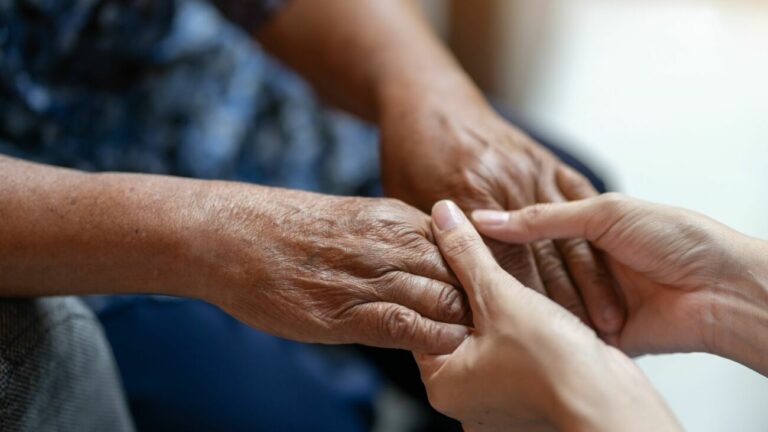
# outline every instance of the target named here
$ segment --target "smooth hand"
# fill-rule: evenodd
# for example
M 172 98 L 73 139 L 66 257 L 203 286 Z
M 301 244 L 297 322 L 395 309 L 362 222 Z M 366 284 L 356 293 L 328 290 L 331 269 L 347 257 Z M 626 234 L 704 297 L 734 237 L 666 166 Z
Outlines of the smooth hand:
M 755 250 L 756 241 L 704 216 L 685 210 L 649 203 L 615 194 L 607 194 L 600 197 L 568 203 L 532 206 L 516 212 L 475 212 L 473 217 L 479 230 L 486 235 L 505 242 L 524 243 L 542 239 L 585 238 L 610 256 L 609 262 L 628 310 L 626 324 L 614 340 L 615 344 L 629 354 L 699 351 L 717 352 L 723 342 L 723 327 L 736 327 L 734 310 L 768 310 L 764 303 L 765 296 L 750 290 L 752 283 L 743 281 L 751 275 L 757 275 L 759 266 L 751 261 L 750 251 Z M 752 342 L 756 344 L 759 339 L 756 335 Z M 753 327 L 761 321 L 755 319 Z
M 526 288 L 498 265 L 476 231 L 453 202 L 441 201 L 433 211 L 433 225 L 438 244 L 444 256 L 467 292 L 475 326 L 470 336 L 450 355 L 416 355 L 431 403 L 440 411 L 461 421 L 467 431 L 542 430 L 678 430 L 675 421 L 647 380 L 629 358 L 601 341 L 594 332 L 566 310 L 540 294 Z
M 382 136 L 382 173 L 385 192 L 426 211 L 439 199 L 450 198 L 465 210 L 491 208 L 500 210 L 517 209 L 536 203 L 558 202 L 588 197 L 597 194 L 587 180 L 564 165 L 548 151 L 495 114 L 485 102 L 467 97 L 464 103 L 453 103 L 449 100 L 431 101 L 427 98 L 419 104 L 409 103 L 385 112 L 380 123 Z M 502 266 L 526 285 L 548 295 L 587 323 L 593 324 L 600 333 L 610 334 L 622 327 L 624 311 L 612 288 L 612 281 L 606 268 L 585 241 L 576 239 L 556 242 L 544 240 L 524 245 L 503 244 L 491 241 L 489 245 Z
M 335 197 L 296 191 L 272 189 L 259 198 L 261 206 L 252 204 L 247 200 L 255 191 L 246 185 L 218 193 L 216 201 L 211 204 L 216 215 L 204 238 L 205 256 L 215 278 L 213 285 L 221 288 L 207 292 L 205 297 L 248 324 L 273 334 L 300 341 L 324 343 L 355 343 L 428 352 L 448 352 L 460 343 L 468 330 L 461 324 L 468 321 L 468 312 L 463 295 L 432 240 L 429 217 L 421 212 L 396 200 Z

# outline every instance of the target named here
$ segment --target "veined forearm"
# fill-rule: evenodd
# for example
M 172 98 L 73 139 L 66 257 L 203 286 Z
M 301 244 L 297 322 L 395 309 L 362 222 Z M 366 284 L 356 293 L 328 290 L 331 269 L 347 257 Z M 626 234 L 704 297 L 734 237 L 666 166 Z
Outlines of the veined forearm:
M 180 290 L 192 292 L 201 279 L 191 275 L 187 269 L 191 230 L 205 218 L 206 191 L 201 186 L 204 182 L 166 177 L 130 174 L 92 174 L 29 163 L 0 156 L 0 296 L 35 296 L 44 295 L 142 292 L 181 294 Z

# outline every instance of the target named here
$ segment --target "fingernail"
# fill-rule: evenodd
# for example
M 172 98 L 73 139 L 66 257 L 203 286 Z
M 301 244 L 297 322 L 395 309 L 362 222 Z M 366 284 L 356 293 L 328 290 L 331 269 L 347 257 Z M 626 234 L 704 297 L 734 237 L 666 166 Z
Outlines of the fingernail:
M 442 231 L 450 229 L 460 224 L 468 222 L 467 221 L 466 217 L 456 204 L 449 200 L 442 200 L 435 204 L 432 211 L 432 216 L 437 228 Z
M 477 210 L 472 213 L 472 217 L 473 221 L 480 225 L 489 226 L 495 226 L 502 225 L 509 220 L 509 214 L 508 212 L 492 210 Z

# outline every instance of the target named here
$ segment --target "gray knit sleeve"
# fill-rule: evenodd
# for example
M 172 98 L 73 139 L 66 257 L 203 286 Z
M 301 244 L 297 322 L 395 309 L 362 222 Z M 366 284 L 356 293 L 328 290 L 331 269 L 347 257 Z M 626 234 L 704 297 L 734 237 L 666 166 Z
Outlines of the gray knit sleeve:
M 133 431 L 133 426 L 121 387 L 111 350 L 96 317 L 79 299 L 67 297 L 26 300 L 0 300 L 0 431 Z

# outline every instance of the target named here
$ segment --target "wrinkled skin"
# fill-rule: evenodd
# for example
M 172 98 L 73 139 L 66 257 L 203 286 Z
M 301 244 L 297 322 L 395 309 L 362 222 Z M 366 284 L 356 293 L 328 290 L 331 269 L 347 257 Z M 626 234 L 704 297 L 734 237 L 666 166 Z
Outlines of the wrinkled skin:
M 228 265 L 221 268 L 225 285 L 235 288 L 212 294 L 213 301 L 246 323 L 273 334 L 300 341 L 327 343 L 359 343 L 382 347 L 431 352 L 448 352 L 458 345 L 467 332 L 464 326 L 444 323 L 460 323 L 468 320 L 464 297 L 433 242 L 427 215 L 397 200 L 337 197 L 287 190 L 272 190 L 261 209 L 241 200 L 222 198 L 216 225 L 218 252 L 227 257 Z
M 526 135 L 503 120 L 483 102 L 467 102 L 473 99 L 466 98 L 460 107 L 448 101 L 441 104 L 427 101 L 423 105 L 385 111 L 381 121 L 382 141 L 382 173 L 385 192 L 427 211 L 437 200 L 450 198 L 466 211 L 477 209 L 518 209 L 535 203 L 556 202 L 588 197 L 596 194 L 590 183 Z M 524 245 L 511 245 L 490 241 L 489 245 L 502 266 L 527 286 L 546 294 L 587 323 L 594 324 L 601 334 L 616 333 L 623 323 L 623 308 L 612 287 L 612 278 L 601 260 L 583 239 L 558 242 L 546 240 Z
M 721 315 L 716 308 L 723 299 L 745 297 L 732 282 L 747 270 L 737 251 L 744 236 L 713 220 L 686 210 L 650 203 L 615 194 L 606 194 L 601 197 L 564 204 L 531 207 L 512 213 L 507 223 L 488 227 L 478 223 L 478 228 L 486 235 L 508 242 L 526 242 L 544 238 L 584 237 L 610 256 L 609 262 L 627 306 L 627 323 L 616 337 L 615 344 L 631 355 L 667 352 L 704 351 L 713 352 L 715 343 L 712 324 Z
M 434 209 L 435 233 L 441 251 L 467 292 L 475 323 L 472 334 L 452 353 L 447 355 L 416 355 L 431 402 L 436 409 L 459 420 L 468 431 L 614 430 L 678 430 L 674 420 L 648 381 L 628 357 L 600 340 L 592 330 L 567 311 L 549 299 L 525 287 L 498 266 L 478 234 L 466 220 L 451 228 L 445 228 L 446 210 L 442 201 Z

